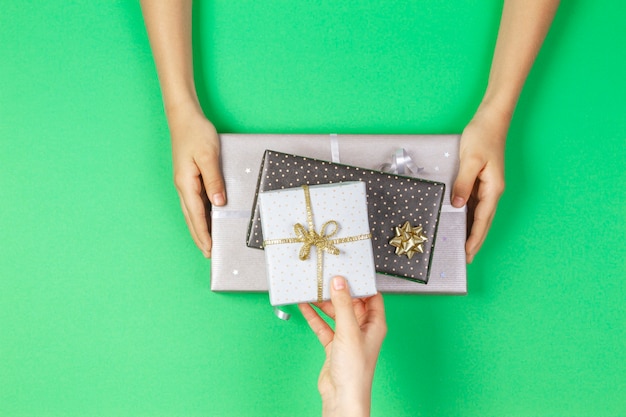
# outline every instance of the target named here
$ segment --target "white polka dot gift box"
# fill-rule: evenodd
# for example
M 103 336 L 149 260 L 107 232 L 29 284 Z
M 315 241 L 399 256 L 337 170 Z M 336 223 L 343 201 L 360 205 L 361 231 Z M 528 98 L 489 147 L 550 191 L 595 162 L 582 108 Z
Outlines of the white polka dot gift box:
M 458 155 L 460 135 L 330 135 L 246 134 L 221 134 L 221 161 L 227 193 L 227 205 L 213 208 L 211 216 L 211 231 L 213 242 L 211 265 L 211 290 L 222 292 L 268 292 L 264 250 L 247 247 L 247 232 L 253 209 L 260 168 L 266 149 L 373 170 L 382 170 L 445 184 L 445 188 L 436 236 L 423 235 L 427 242 L 434 242 L 435 249 L 432 253 L 428 283 L 415 282 L 380 273 L 376 276 L 377 290 L 387 293 L 467 294 L 466 268 L 464 247 L 466 238 L 466 210 L 453 208 L 450 203 L 450 192 L 458 171 Z M 414 238 L 405 249 L 416 248 L 422 238 L 415 228 L 420 225 L 410 222 L 409 229 L 400 230 L 400 246 L 405 235 Z M 408 258 L 406 254 L 396 255 L 393 246 L 394 256 Z M 393 225 L 402 228 L 405 223 Z M 418 252 L 411 257 L 416 259 Z
M 445 190 L 445 183 L 430 181 L 325 161 L 268 150 L 265 152 L 259 175 L 257 190 L 261 192 L 297 186 L 304 184 L 318 184 L 337 183 L 347 181 L 361 181 L 366 185 L 367 200 L 369 213 L 368 220 L 372 237 L 376 271 L 381 273 L 424 283 L 428 282 L 431 260 L 433 254 L 440 212 Z M 257 203 L 253 211 L 247 237 L 248 246 L 262 249 L 264 234 L 261 225 L 262 216 Z
M 306 186 L 259 193 L 259 205 L 261 212 L 263 229 L 265 233 L 264 244 L 270 303 L 275 306 L 308 302 L 319 302 L 330 299 L 329 282 L 334 275 L 341 275 L 347 278 L 353 297 L 366 297 L 376 294 L 376 277 L 368 218 L 365 184 L 361 182 L 346 182 L 339 184 Z

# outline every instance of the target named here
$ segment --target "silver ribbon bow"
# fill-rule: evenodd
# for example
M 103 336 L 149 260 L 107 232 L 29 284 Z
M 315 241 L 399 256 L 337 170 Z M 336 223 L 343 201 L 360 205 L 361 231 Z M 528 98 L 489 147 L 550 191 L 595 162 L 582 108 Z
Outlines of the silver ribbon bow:
M 425 169 L 422 167 L 418 167 L 412 160 L 404 148 L 400 148 L 396 150 L 392 156 L 391 163 L 385 163 L 378 169 L 382 171 L 400 175 L 416 175 Z

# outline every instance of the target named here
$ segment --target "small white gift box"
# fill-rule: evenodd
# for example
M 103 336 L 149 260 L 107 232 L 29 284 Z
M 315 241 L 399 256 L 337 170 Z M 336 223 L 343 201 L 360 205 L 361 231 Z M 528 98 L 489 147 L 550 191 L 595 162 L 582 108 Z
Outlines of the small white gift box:
M 274 306 L 326 300 L 330 298 L 329 281 L 333 276 L 342 275 L 347 279 L 353 297 L 366 297 L 376 294 L 376 276 L 368 218 L 365 183 L 359 182 L 343 182 L 345 183 L 301 187 L 264 192 L 259 194 L 270 302 Z

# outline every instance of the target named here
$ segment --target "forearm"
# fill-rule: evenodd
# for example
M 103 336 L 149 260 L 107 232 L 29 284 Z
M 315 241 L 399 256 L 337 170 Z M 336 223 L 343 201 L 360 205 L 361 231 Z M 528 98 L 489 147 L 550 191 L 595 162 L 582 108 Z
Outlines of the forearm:
M 195 87 L 193 72 L 191 24 L 192 20 L 192 0 L 141 0 L 141 6 L 160 82 L 166 114 L 171 124 L 173 115 L 179 111 L 200 110 Z
M 559 0 L 505 0 L 500 26 L 492 63 L 487 89 L 481 105 L 500 112 L 505 119 L 511 118 L 518 99 L 526 79 L 550 26 L 559 4 Z

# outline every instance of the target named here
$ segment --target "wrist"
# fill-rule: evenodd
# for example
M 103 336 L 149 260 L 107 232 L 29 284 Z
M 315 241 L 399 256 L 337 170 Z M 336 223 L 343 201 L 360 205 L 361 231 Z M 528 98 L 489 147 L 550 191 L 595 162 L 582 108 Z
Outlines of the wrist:
M 493 139 L 505 140 L 509 128 L 513 113 L 513 108 L 494 101 L 484 100 L 479 106 L 469 125 L 480 126 L 481 129 L 488 129 L 486 130 L 493 133 L 489 136 Z
M 505 91 L 502 89 L 495 90 L 488 87 L 476 113 L 486 113 L 494 116 L 504 123 L 509 124 L 514 112 L 517 103 L 518 95 L 513 92 Z
M 174 100 L 168 100 L 164 101 L 164 107 L 167 120 L 170 125 L 175 124 L 182 119 L 186 119 L 190 117 L 200 116 L 204 117 L 203 111 L 196 97 L 187 97 Z
M 363 390 L 362 392 L 348 393 L 335 393 L 328 395 L 322 395 L 322 417 L 366 417 L 370 416 L 371 396 L 371 390 Z
M 166 117 L 170 132 L 175 137 L 176 132 L 185 131 L 191 126 L 206 123 L 211 123 L 207 119 L 198 101 L 191 99 L 174 102 L 166 103 L 165 109 Z

